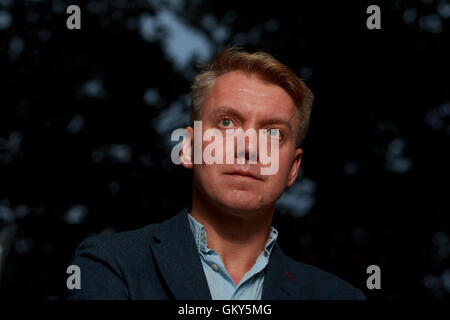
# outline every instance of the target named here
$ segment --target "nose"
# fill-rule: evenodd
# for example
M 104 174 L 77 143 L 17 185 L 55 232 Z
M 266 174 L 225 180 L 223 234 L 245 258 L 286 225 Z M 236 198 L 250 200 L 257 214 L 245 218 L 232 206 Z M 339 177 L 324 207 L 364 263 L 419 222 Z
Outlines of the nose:
M 237 159 L 237 163 L 243 164 L 244 163 L 256 164 L 259 160 L 258 153 L 258 135 L 256 130 L 252 128 L 248 128 L 245 132 L 241 129 L 237 129 L 234 139 L 235 147 L 235 158 Z

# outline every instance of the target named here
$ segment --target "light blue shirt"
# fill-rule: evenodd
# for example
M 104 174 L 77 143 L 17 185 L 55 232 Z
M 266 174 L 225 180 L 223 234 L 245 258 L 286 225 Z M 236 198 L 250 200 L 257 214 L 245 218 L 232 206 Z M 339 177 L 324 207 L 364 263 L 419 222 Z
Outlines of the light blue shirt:
M 258 257 L 254 265 L 242 278 L 237 287 L 225 267 L 219 255 L 214 250 L 207 248 L 207 237 L 202 224 L 201 224 L 188 213 L 190 225 L 201 260 L 203 268 L 211 294 L 213 300 L 261 300 L 264 278 L 264 270 L 269 261 L 270 254 L 277 238 L 278 233 L 276 229 L 272 226 L 264 249 Z

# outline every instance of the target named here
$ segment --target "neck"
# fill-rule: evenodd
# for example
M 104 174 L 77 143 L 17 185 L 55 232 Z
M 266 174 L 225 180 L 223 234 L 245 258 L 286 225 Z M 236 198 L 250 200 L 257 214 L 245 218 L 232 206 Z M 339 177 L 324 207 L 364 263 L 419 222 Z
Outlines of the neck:
M 190 213 L 198 222 L 202 224 L 207 235 L 208 248 L 215 250 L 218 253 L 228 272 L 237 284 L 242 276 L 251 269 L 258 257 L 264 249 L 270 230 L 275 207 L 260 209 L 258 211 L 246 212 L 229 209 L 204 201 L 198 192 L 194 186 L 192 204 L 192 209 Z

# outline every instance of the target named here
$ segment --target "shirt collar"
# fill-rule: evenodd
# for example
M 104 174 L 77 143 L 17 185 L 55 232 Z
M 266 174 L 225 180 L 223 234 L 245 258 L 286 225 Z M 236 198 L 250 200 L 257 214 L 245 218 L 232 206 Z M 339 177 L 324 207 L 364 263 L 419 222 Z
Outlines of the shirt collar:
M 187 214 L 189 218 L 190 228 L 193 234 L 197 248 L 199 252 L 207 253 L 210 250 L 207 246 L 207 236 L 205 231 L 203 225 L 191 216 L 189 212 Z M 267 258 L 269 256 L 275 243 L 278 236 L 278 231 L 272 226 L 271 226 L 268 238 L 265 245 L 264 254 Z

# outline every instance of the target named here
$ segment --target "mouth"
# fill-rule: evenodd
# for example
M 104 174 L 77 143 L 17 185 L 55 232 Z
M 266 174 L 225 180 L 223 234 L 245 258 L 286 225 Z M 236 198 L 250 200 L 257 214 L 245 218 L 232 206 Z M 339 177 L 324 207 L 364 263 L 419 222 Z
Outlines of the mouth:
M 262 181 L 262 179 L 249 171 L 243 170 L 236 170 L 232 171 L 225 174 L 228 175 L 235 177 L 238 177 L 245 178 L 249 179 Z

